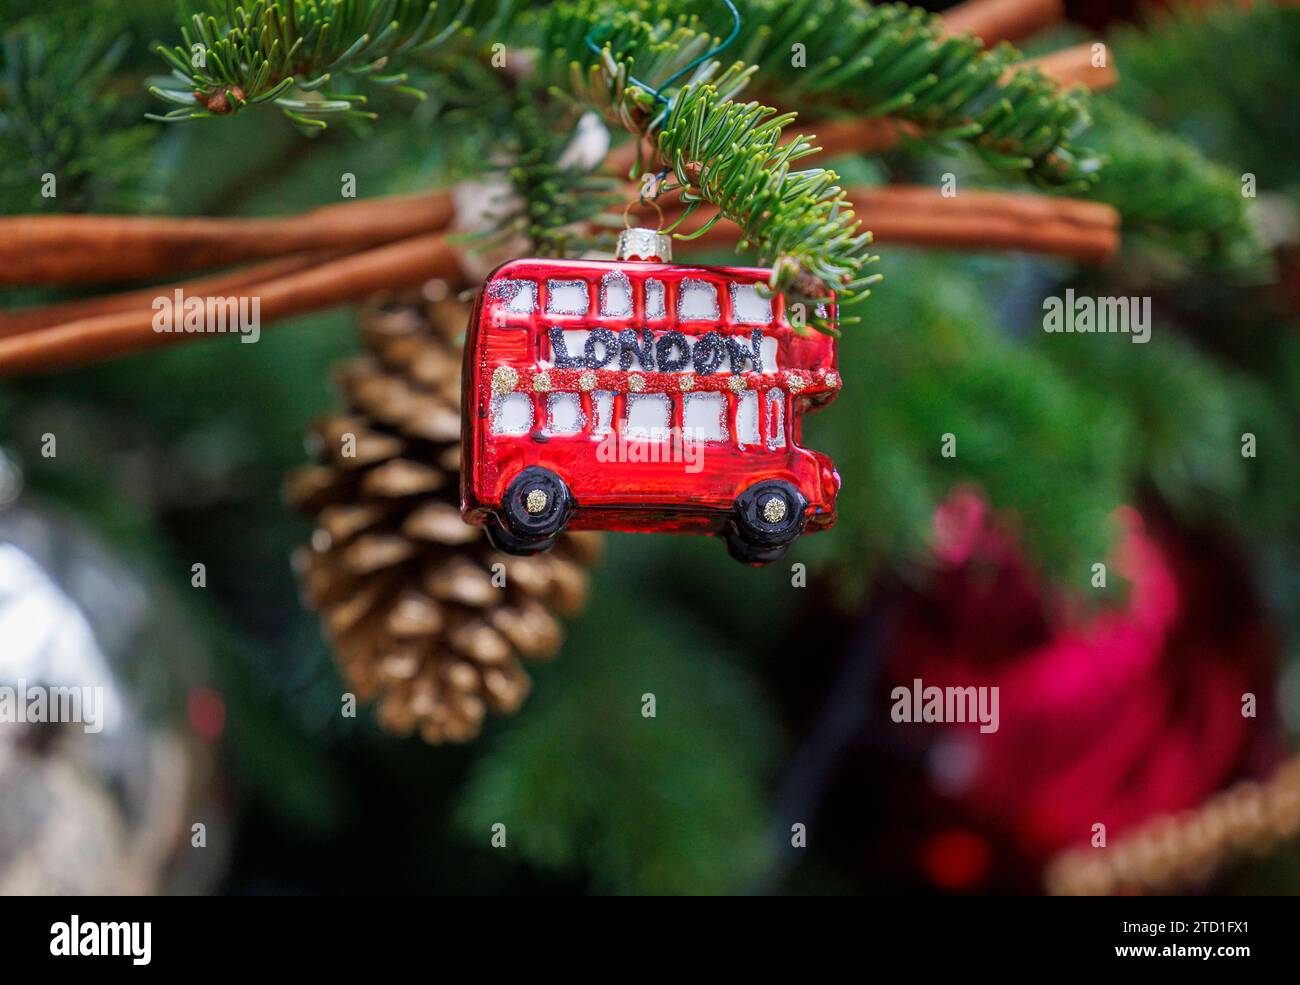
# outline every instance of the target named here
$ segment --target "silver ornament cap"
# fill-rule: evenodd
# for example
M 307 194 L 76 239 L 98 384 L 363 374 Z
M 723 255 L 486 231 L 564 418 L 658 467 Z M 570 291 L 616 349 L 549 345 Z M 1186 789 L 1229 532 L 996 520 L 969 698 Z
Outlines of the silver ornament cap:
M 616 260 L 635 260 L 672 262 L 672 240 L 670 235 L 651 229 L 642 227 L 626 228 L 619 235 L 616 251 Z

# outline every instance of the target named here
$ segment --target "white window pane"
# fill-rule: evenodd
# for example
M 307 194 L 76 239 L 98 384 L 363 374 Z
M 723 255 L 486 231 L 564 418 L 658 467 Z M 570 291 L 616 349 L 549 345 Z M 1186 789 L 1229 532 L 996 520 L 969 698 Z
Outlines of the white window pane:
M 748 284 L 732 283 L 730 288 L 733 311 L 733 319 L 736 323 L 753 324 L 770 324 L 773 318 L 772 299 L 761 295 L 757 284 Z
M 783 391 L 774 387 L 766 393 L 768 448 L 779 448 L 785 446 L 784 425 L 784 402 Z
M 684 279 L 680 284 L 680 291 L 678 301 L 678 320 L 717 320 L 721 314 L 716 289 L 712 284 L 701 280 Z
M 689 393 L 684 397 L 683 414 L 683 429 L 685 439 L 699 441 L 715 441 L 724 440 L 727 435 L 725 415 L 726 411 L 726 399 L 722 393 L 714 392 Z
M 628 437 L 659 440 L 667 437 L 669 432 L 671 409 L 670 398 L 665 394 L 628 394 L 627 399 L 627 413 L 625 431 Z
M 737 423 L 737 437 L 739 445 L 757 444 L 759 440 L 758 415 L 758 392 L 751 390 L 746 390 L 738 396 Z
M 489 298 L 502 304 L 507 312 L 528 314 L 536 311 L 537 285 L 531 281 L 512 279 L 494 281 L 489 288 Z
M 631 284 L 626 274 L 621 271 L 613 271 L 602 278 L 600 303 L 602 315 L 616 317 L 627 317 L 632 315 L 632 303 Z
M 534 412 L 531 394 L 517 392 L 506 395 L 500 395 L 493 398 L 492 405 L 492 432 L 498 434 L 517 435 L 526 433 L 532 428 Z
M 551 314 L 587 314 L 589 307 L 588 287 L 585 281 L 577 280 L 549 280 L 548 285 L 547 312 Z
M 776 337 L 764 335 L 760 347 L 764 373 L 770 373 L 778 370 L 778 341 Z
M 665 290 L 662 281 L 651 279 L 645 282 L 645 310 L 647 319 L 662 319 L 666 317 Z
M 592 394 L 594 412 L 596 420 L 594 432 L 598 434 L 610 433 L 612 426 L 614 393 L 610 391 L 597 391 Z
M 581 431 L 585 424 L 579 396 L 574 393 L 553 393 L 548 398 L 548 414 L 547 433 L 552 434 L 572 434 Z

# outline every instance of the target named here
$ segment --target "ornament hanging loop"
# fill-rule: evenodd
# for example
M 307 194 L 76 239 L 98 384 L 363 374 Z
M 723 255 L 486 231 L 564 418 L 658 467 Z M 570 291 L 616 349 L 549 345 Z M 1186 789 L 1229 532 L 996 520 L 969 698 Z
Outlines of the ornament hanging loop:
M 664 221 L 663 211 L 654 198 L 649 200 L 648 204 L 652 206 L 658 217 L 658 222 L 656 226 L 655 232 L 662 232 Z M 630 212 L 638 203 L 630 202 L 625 209 L 623 218 L 625 231 L 633 228 Z M 647 204 L 644 199 L 639 204 L 643 205 Z

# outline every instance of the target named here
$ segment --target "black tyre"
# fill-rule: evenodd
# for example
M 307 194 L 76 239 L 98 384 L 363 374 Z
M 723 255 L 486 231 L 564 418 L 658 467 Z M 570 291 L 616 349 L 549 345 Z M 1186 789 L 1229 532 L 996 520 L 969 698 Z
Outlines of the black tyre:
M 533 466 L 523 470 L 508 486 L 500 514 L 500 531 L 511 536 L 502 538 L 502 543 L 517 542 L 519 546 L 538 545 L 531 553 L 544 549 L 565 529 L 572 511 L 573 501 L 569 489 L 559 476 L 544 468 Z
M 759 547 L 744 539 L 733 530 L 729 530 L 723 535 L 729 555 L 746 565 L 759 566 L 771 563 L 780 559 L 787 553 L 790 545 L 786 544 L 776 547 Z
M 793 485 L 785 480 L 764 480 L 748 488 L 736 499 L 733 522 L 725 537 L 731 555 L 748 564 L 765 564 L 779 559 L 803 531 L 806 518 L 807 500 Z
M 503 553 L 516 556 L 529 556 L 548 551 L 556 542 L 559 535 L 538 541 L 526 541 L 520 539 L 498 523 L 493 522 L 487 526 L 485 531 L 488 539 L 494 549 Z

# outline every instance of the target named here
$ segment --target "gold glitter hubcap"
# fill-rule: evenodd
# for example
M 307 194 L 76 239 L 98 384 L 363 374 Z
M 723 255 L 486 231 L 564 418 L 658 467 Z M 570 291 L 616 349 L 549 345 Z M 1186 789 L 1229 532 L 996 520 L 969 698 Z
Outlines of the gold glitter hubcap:
M 785 501 L 778 497 L 774 496 L 767 499 L 763 506 L 763 516 L 766 521 L 770 523 L 777 523 L 784 519 L 787 512 Z
M 525 500 L 525 508 L 528 513 L 532 515 L 536 515 L 541 513 L 547 508 L 548 502 L 548 497 L 546 493 L 539 489 L 534 489 L 527 493 Z

